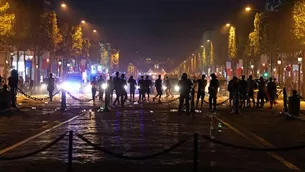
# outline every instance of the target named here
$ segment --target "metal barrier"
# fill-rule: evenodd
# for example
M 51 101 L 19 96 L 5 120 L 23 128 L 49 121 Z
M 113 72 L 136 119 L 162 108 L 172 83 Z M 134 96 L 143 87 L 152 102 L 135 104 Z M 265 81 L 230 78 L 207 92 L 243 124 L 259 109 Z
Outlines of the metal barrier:
M 50 99 L 50 97 L 41 98 L 37 98 L 27 94 L 22 90 L 18 88 L 19 92 L 25 96 L 26 97 L 33 100 L 38 101 L 45 101 Z M 61 90 L 58 90 L 57 92 L 52 95 L 53 98 L 55 95 L 59 94 Z

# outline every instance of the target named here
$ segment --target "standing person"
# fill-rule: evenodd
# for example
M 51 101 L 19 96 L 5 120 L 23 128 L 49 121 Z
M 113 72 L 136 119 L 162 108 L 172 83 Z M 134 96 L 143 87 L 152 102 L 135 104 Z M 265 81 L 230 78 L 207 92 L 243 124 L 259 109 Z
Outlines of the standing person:
M 179 98 L 179 102 L 178 115 L 182 114 L 181 113 L 184 102 L 185 100 L 186 106 L 186 111 L 189 116 L 189 109 L 190 111 L 189 105 L 190 93 L 192 86 L 192 81 L 187 78 L 187 74 L 185 73 L 183 73 L 183 74 L 180 81 L 178 83 L 180 96 Z
M 136 87 L 136 83 L 137 85 L 135 78 L 134 80 L 133 76 L 130 76 L 130 78 L 128 80 L 130 91 L 130 101 L 133 101 L 134 102 L 135 93 Z
M 139 88 L 139 98 L 138 103 L 142 102 L 145 96 L 145 92 L 144 87 L 145 83 L 144 76 L 141 76 L 141 78 L 138 82 Z
M 120 86 L 121 104 L 123 108 L 124 106 L 125 101 L 126 103 L 127 97 L 127 93 L 126 89 L 127 83 L 125 79 L 125 74 L 121 74 Z
M 98 82 L 96 81 L 96 77 L 93 77 L 92 82 L 91 80 L 91 85 L 92 89 L 91 87 L 92 94 L 92 98 L 94 103 L 95 103 L 95 98 L 97 90 Z
M 158 104 L 159 103 L 161 103 L 162 89 L 162 84 L 161 75 L 158 75 L 158 79 L 155 81 L 155 85 L 157 93 L 155 97 L 154 96 L 153 101 L 155 101 L 155 99 L 159 96 Z
M 147 100 L 149 103 L 150 97 L 150 88 L 152 85 L 152 81 L 150 80 L 148 74 L 145 79 L 144 85 L 145 93 L 147 93 Z
M 102 75 L 100 75 L 98 82 L 99 97 L 99 101 L 103 102 L 101 101 L 103 101 L 103 97 L 104 91 L 102 87 L 102 86 L 105 82 L 105 80 L 104 80 Z
M 53 94 L 53 92 L 55 88 L 55 79 L 53 78 L 53 74 L 51 73 L 50 72 L 49 77 L 47 81 L 47 90 L 49 93 L 50 102 L 52 102 Z
M 11 98 L 11 94 L 8 90 L 8 86 L 5 84 L 4 83 L 2 90 L 0 92 L 0 98 L 1 96 L 0 103 L 0 110 L 5 110 L 11 107 L 12 99 L 11 101 L 12 96 Z
M 207 84 L 207 80 L 205 79 L 206 75 L 203 74 L 200 80 L 199 78 L 196 82 L 198 86 L 197 94 L 196 109 L 198 109 L 199 98 L 200 100 L 201 98 L 201 108 L 202 110 L 205 94 L 205 89 Z
M 232 76 L 234 77 L 229 81 L 227 90 L 229 91 L 229 106 L 232 106 L 232 101 L 233 101 L 237 90 L 237 86 L 238 78 L 236 76 Z
M 113 80 L 112 76 L 109 76 L 109 80 L 107 82 L 107 88 L 109 92 L 109 100 L 108 98 L 109 104 L 108 105 L 113 102 L 113 95 L 114 87 Z
M 116 76 L 117 77 L 113 78 L 113 84 L 116 95 L 116 98 L 114 102 L 113 103 L 114 107 L 115 106 L 117 101 L 119 101 L 120 93 L 120 81 L 121 79 L 119 77 L 119 72 L 116 72 Z
M 277 83 L 273 82 L 273 78 L 269 78 L 269 81 L 267 85 L 267 93 L 269 96 L 270 107 L 272 110 L 274 102 L 275 101 L 276 91 L 277 91 L 276 88 L 276 84 Z
M 165 90 L 166 94 L 166 98 L 168 98 L 171 94 L 172 99 L 174 97 L 172 93 L 171 92 L 171 84 L 168 76 L 165 76 L 165 82 L 164 80 L 166 88 Z
M 245 107 L 245 101 L 247 100 L 248 84 L 246 80 L 245 79 L 245 75 L 242 75 L 242 79 L 238 82 L 238 90 L 240 94 L 240 99 L 241 103 L 240 105 L 241 107 Z
M 252 79 L 253 77 L 254 76 L 250 75 L 247 81 L 248 85 L 248 95 L 247 102 L 247 106 L 251 108 L 250 98 L 251 100 L 252 98 L 253 106 L 254 108 L 255 106 L 254 91 L 256 88 L 257 90 L 257 83 Z
M 17 96 L 18 81 L 19 83 L 18 71 L 16 70 L 12 70 L 11 72 L 11 76 L 8 79 L 8 83 L 10 87 L 11 95 L 12 96 L 11 99 L 12 101 L 11 106 L 13 107 L 17 107 L 16 103 L 17 99 L 16 94 Z
M 211 79 L 209 87 L 208 91 L 209 89 L 209 109 L 212 109 L 213 106 L 213 111 L 216 111 L 216 109 L 217 95 L 219 86 L 219 82 L 215 74 L 213 73 L 210 75 L 212 79 Z
M 260 77 L 260 80 L 258 84 L 258 90 L 259 88 L 257 95 L 257 107 L 261 107 L 262 108 L 264 107 L 265 91 L 266 84 L 263 77 Z

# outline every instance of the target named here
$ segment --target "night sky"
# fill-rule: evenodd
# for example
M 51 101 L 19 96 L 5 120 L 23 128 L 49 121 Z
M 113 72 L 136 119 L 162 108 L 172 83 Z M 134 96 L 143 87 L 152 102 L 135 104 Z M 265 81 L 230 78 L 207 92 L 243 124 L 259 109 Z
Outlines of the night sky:
M 159 60 L 171 58 L 177 61 L 181 60 L 191 54 L 198 46 L 204 31 L 216 28 L 230 20 L 248 4 L 256 8 L 263 9 L 266 0 L 71 0 L 66 2 L 74 9 L 78 11 L 79 15 L 83 15 L 87 20 L 101 28 L 103 32 L 103 41 L 109 41 L 113 47 L 120 49 L 123 62 L 133 62 L 139 58 L 151 58 L 154 60 Z M 138 57 L 135 53 L 138 52 Z

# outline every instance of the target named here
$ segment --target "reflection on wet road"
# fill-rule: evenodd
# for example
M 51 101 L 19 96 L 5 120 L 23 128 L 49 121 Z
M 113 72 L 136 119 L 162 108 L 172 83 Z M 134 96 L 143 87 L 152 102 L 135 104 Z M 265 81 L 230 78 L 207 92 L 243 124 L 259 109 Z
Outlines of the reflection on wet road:
M 137 110 L 118 110 L 108 113 L 97 113 L 92 111 L 88 111 L 83 115 L 67 124 L 54 130 L 6 153 L 0 156 L 11 156 L 23 154 L 37 149 L 54 140 L 61 134 L 68 130 L 72 130 L 83 135 L 92 142 L 108 150 L 128 156 L 142 156 L 160 152 L 182 140 L 186 135 L 192 138 L 194 133 L 209 135 L 212 138 L 239 145 L 250 146 L 255 146 L 221 123 L 211 115 L 205 113 L 199 114 L 194 118 L 184 115 L 177 116 L 177 113 L 165 108 L 157 108 L 152 111 L 147 109 Z M 193 152 L 193 140 L 191 139 L 176 149 L 165 155 L 150 160 L 140 161 L 129 161 L 117 159 L 107 154 L 95 150 L 83 141 L 74 136 L 73 145 L 73 171 L 82 171 L 102 169 L 112 170 L 155 171 L 166 171 L 170 170 L 181 171 L 188 171 L 192 170 Z M 199 168 L 208 171 L 286 171 L 288 169 L 263 152 L 252 152 L 239 150 L 223 147 L 199 138 Z M 66 137 L 56 145 L 48 150 L 31 157 L 19 161 L 5 162 L 0 162 L 0 170 L 4 169 L 7 171 L 34 171 L 43 167 L 44 169 L 64 171 L 66 170 L 68 143 L 68 137 Z M 19 164 L 16 168 L 16 163 Z

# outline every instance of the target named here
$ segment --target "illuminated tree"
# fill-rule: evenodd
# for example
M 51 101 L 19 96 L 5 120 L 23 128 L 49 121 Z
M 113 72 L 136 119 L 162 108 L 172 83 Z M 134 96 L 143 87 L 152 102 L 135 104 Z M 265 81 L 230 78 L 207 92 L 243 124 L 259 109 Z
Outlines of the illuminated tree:
M 49 69 L 51 70 L 52 59 L 55 58 L 55 54 L 58 49 L 59 49 L 59 45 L 60 45 L 63 39 L 62 35 L 60 34 L 60 30 L 58 26 L 57 20 L 57 16 L 55 12 L 54 11 L 49 13 L 45 13 L 42 15 L 42 19 L 40 29 L 40 33 L 39 37 L 41 40 L 39 46 L 40 44 L 40 50 L 45 50 L 49 51 L 51 56 L 49 64 L 50 64 Z
M 235 28 L 231 26 L 229 32 L 228 47 L 228 54 L 231 60 L 237 59 L 236 58 L 237 53 L 236 40 L 236 35 Z
M 89 55 L 91 45 L 90 40 L 87 38 L 86 37 L 83 41 L 83 47 L 82 45 L 83 51 L 83 56 L 87 58 L 88 58 L 90 54 Z
M 300 0 L 296 2 L 293 8 L 293 13 L 294 29 L 294 33 L 296 37 L 300 43 L 301 45 L 305 46 L 305 12 L 305 0 Z
M 8 11 L 10 7 L 8 2 L 4 2 L 2 1 L 4 0 L 0 1 L 0 34 L 1 38 L 6 37 L 13 35 L 13 26 L 15 18 L 15 14 L 11 13 L 8 12 Z
M 72 42 L 72 52 L 74 56 L 80 56 L 82 52 L 83 46 L 83 38 L 82 29 L 81 25 L 80 25 L 73 27 Z
M 212 65 L 214 64 L 214 47 L 212 41 L 210 44 L 210 63 L 209 61 L 210 65 Z
M 206 55 L 206 50 L 204 46 L 202 49 L 202 68 L 204 68 L 207 63 L 206 64 L 207 60 Z

